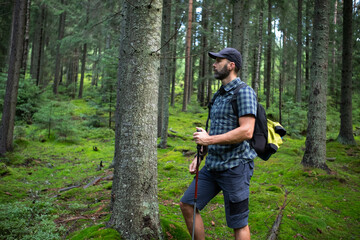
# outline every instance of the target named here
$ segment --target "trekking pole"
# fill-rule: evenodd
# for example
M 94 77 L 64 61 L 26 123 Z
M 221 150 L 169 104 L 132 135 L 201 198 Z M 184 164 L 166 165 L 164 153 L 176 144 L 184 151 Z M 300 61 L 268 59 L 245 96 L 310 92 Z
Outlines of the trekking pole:
M 197 194 L 198 186 L 198 180 L 200 160 L 200 155 L 201 145 L 198 144 L 197 147 L 197 162 L 196 169 L 195 186 L 194 203 L 193 223 L 192 236 L 192 240 L 196 239 L 194 237 L 195 229 L 196 211 Z M 197 132 L 201 132 L 201 130 L 197 130 Z

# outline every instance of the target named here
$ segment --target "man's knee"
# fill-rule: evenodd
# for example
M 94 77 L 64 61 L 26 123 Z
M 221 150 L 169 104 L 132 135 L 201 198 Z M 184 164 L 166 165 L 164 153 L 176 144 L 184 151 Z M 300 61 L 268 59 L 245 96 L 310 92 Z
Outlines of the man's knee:
M 186 211 L 187 211 L 193 208 L 194 207 L 186 203 L 180 202 L 179 206 L 180 204 L 180 208 L 183 212 Z

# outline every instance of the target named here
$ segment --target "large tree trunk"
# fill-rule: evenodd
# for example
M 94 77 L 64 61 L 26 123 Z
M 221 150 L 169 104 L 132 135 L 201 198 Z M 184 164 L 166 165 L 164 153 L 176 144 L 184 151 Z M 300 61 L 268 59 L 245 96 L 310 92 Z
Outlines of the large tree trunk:
M 13 12 L 12 27 L 10 52 L 9 63 L 8 75 L 5 95 L 4 100 L 2 118 L 0 130 L 0 155 L 3 155 L 7 152 L 13 150 L 13 135 L 15 120 L 15 116 L 17 100 L 19 82 L 20 74 L 20 70 L 22 62 L 22 58 L 24 42 L 25 20 L 27 4 L 27 0 L 15 0 L 14 3 Z
M 191 64 L 191 41 L 192 23 L 193 1 L 189 0 L 188 7 L 188 22 L 186 36 L 186 41 L 185 62 L 185 70 L 184 87 L 183 102 L 182 111 L 187 111 L 187 105 L 190 93 L 189 90 L 190 86 Z
M 302 67 L 302 0 L 298 0 L 298 7 L 297 26 L 297 53 L 296 72 L 296 83 L 295 96 L 295 100 L 298 104 L 299 103 L 301 102 L 301 95 Z
M 170 84 L 170 63 L 171 59 L 169 58 L 171 50 L 169 38 L 170 34 L 171 20 L 171 0 L 163 0 L 163 7 L 168 10 L 162 12 L 162 25 L 161 44 L 162 48 L 161 48 L 160 73 L 159 103 L 158 124 L 158 132 L 161 138 L 159 145 L 159 147 L 163 149 L 167 147 L 168 127 L 169 117 L 169 106 Z
M 311 83 L 309 101 L 308 122 L 306 142 L 306 147 L 302 162 L 305 167 L 314 167 L 329 170 L 326 164 L 326 117 L 327 101 L 326 97 L 328 72 L 328 51 L 329 29 L 328 15 L 329 9 L 329 1 L 315 0 L 314 15 L 314 22 L 313 37 L 314 39 L 312 51 L 311 73 L 310 80 Z
M 344 0 L 343 21 L 343 42 L 342 65 L 342 70 L 341 93 L 341 97 L 340 116 L 341 120 L 340 131 L 338 138 L 338 141 L 343 144 L 356 145 L 356 143 L 353 134 L 352 111 L 352 38 L 352 0 Z
M 118 230 L 124 239 L 162 239 L 159 215 L 157 192 L 157 149 L 156 145 L 157 135 L 157 111 L 160 61 L 157 51 L 160 47 L 161 35 L 162 0 L 149 1 L 143 0 L 136 1 L 123 1 L 123 8 L 119 57 L 116 126 L 115 157 L 116 155 L 112 193 L 112 213 L 109 225 Z M 141 71 L 137 68 L 141 66 Z
M 60 81 L 59 78 L 61 70 L 61 55 L 60 48 L 61 44 L 60 42 L 64 36 L 65 26 L 66 13 L 65 11 L 61 13 L 59 18 L 58 37 L 58 41 L 56 44 L 56 49 L 55 68 L 54 79 L 53 88 L 53 92 L 54 94 L 58 94 L 58 86 Z M 64 6 L 64 0 L 61 0 L 61 5 Z

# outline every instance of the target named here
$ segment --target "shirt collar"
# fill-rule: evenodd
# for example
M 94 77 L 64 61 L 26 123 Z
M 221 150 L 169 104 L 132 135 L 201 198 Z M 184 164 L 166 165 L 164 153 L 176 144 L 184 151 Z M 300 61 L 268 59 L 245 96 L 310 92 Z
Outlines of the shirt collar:
M 236 78 L 224 86 L 225 93 L 226 92 L 228 92 L 232 90 L 233 89 L 234 89 L 242 82 L 238 76 L 237 78 Z

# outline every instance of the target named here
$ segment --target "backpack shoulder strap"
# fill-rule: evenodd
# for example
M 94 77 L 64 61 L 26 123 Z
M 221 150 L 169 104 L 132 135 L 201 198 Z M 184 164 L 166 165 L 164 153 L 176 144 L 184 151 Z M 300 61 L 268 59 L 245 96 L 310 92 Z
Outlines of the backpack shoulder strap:
M 242 83 L 238 86 L 236 88 L 233 93 L 233 95 L 231 101 L 232 106 L 233 110 L 234 113 L 237 118 L 238 116 L 238 111 L 237 96 L 238 92 L 239 94 L 240 89 L 245 87 L 248 85 L 244 82 Z
M 219 89 L 213 96 L 211 100 L 208 104 L 208 117 L 206 122 L 206 126 L 205 128 L 206 132 L 208 132 L 208 128 L 210 117 L 211 110 L 212 106 L 214 103 L 217 97 L 220 93 L 219 94 Z

